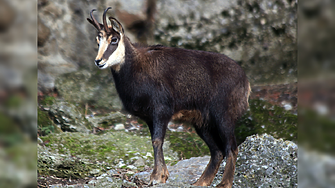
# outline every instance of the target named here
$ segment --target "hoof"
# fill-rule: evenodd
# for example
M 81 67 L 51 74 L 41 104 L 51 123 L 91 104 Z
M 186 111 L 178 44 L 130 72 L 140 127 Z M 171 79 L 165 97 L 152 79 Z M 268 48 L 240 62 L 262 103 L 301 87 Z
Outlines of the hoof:
M 150 180 L 149 185 L 154 185 L 160 183 L 166 183 L 166 181 L 168 178 L 169 174 L 167 169 L 165 167 L 165 169 L 160 171 L 156 173 L 153 172 L 150 177 Z
M 221 183 L 216 186 L 216 187 L 221 188 L 231 188 L 232 186 L 232 184 L 228 182 L 222 183 L 221 181 Z
M 198 181 L 194 183 L 193 182 L 192 186 L 209 186 L 210 184 L 209 182 L 209 184 L 205 182 L 198 182 Z

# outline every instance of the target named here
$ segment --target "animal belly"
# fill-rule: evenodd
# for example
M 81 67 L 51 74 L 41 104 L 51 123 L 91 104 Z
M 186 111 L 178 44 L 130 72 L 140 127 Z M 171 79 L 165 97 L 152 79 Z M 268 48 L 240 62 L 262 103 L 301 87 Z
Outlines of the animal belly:
M 198 110 L 182 110 L 176 113 L 172 116 L 172 121 L 177 122 L 181 122 L 188 123 L 199 126 L 202 125 L 203 120 L 202 117 L 201 112 Z

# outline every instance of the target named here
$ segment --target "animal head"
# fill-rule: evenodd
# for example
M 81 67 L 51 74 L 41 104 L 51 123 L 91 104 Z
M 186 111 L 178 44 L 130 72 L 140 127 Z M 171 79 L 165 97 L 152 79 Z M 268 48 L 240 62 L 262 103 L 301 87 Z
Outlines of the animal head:
M 108 17 L 112 26 L 108 26 L 106 18 L 106 12 L 112 7 L 108 7 L 103 14 L 103 24 L 99 23 L 92 14 L 95 9 L 91 10 L 90 15 L 91 19 L 87 17 L 87 19 L 98 31 L 97 38 L 96 36 L 96 41 L 99 47 L 97 55 L 95 59 L 95 65 L 100 69 L 104 69 L 113 66 L 123 64 L 125 56 L 124 35 L 124 30 L 122 26 L 119 21 L 112 17 Z

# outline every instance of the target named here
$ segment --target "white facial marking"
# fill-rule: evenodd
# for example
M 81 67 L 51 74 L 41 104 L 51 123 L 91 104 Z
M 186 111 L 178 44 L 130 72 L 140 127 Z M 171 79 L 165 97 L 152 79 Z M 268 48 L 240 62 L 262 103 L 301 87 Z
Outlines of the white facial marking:
M 97 67 L 100 69 L 105 69 L 112 66 L 120 64 L 118 65 L 120 65 L 124 63 L 125 55 L 125 49 L 123 37 L 123 34 L 120 33 L 121 36 L 119 37 L 121 38 L 118 44 L 118 46 L 116 50 L 111 54 L 107 60 L 103 59 L 99 64 L 100 65 L 104 65 L 101 67 Z M 103 54 L 107 49 L 109 44 L 105 37 L 102 37 L 100 40 L 100 44 L 98 56 L 101 52 L 101 58 Z

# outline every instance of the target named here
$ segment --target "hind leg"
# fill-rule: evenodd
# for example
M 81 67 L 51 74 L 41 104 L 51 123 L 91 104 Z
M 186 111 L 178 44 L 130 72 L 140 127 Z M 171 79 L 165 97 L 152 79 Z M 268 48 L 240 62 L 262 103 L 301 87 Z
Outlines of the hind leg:
M 232 187 L 233 183 L 235 168 L 236 161 L 237 159 L 238 150 L 237 147 L 234 151 L 230 150 L 228 155 L 227 156 L 227 161 L 224 172 L 222 181 L 221 182 L 217 187 L 228 188 Z
M 217 134 L 217 131 L 210 126 L 204 126 L 200 127 L 200 128 L 195 126 L 195 128 L 198 134 L 205 142 L 208 146 L 210 150 L 211 156 L 210 160 L 205 170 L 201 176 L 193 185 L 198 186 L 209 186 L 213 180 L 215 176 L 224 157 L 224 155 L 222 151 L 217 144 L 219 142 L 220 138 L 219 134 Z
M 225 122 L 225 123 L 218 127 L 219 134 L 221 135 L 221 142 L 226 145 L 225 151 L 224 151 L 227 157 L 225 168 L 222 181 L 220 183 L 217 187 L 228 188 L 232 187 L 233 183 L 234 176 L 235 170 L 235 166 L 237 158 L 238 150 L 234 133 L 234 123 Z

